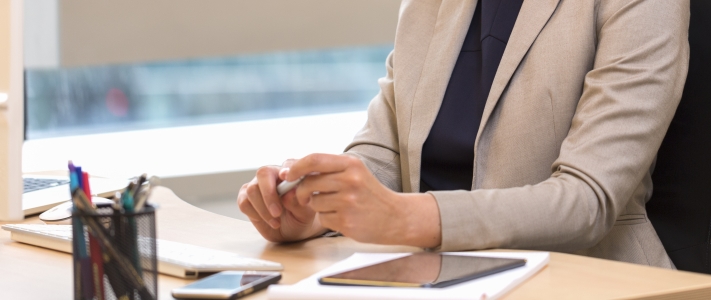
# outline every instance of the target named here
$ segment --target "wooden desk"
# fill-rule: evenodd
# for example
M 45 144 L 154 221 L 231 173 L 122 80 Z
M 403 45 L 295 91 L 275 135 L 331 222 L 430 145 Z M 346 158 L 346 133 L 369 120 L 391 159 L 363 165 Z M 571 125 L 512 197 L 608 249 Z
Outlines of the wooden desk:
M 287 244 L 273 244 L 265 241 L 249 223 L 208 212 L 192 206 L 181 200 L 166 188 L 158 188 L 152 200 L 160 205 L 157 216 L 158 238 L 238 253 L 250 257 L 257 257 L 282 263 L 285 268 L 281 283 L 292 284 L 357 252 L 403 252 L 420 250 L 412 247 L 384 246 L 358 243 L 344 237 L 315 239 L 306 242 Z M 506 299 L 651 299 L 711 299 L 711 276 L 649 267 L 559 253 L 551 253 L 550 265 L 503 298 Z M 9 232 L 0 229 L 0 299 L 72 299 L 72 277 L 71 258 L 68 254 L 18 243 L 11 241 Z M 171 299 L 170 290 L 184 285 L 192 281 L 159 274 L 159 299 Z M 266 299 L 266 292 L 258 292 L 249 299 Z M 41 223 L 36 217 L 25 219 L 24 223 Z

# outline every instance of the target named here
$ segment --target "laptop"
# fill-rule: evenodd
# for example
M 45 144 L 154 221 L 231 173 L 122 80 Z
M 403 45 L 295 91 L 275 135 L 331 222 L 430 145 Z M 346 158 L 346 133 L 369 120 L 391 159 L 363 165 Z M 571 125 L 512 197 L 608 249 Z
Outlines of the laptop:
M 25 216 L 39 213 L 71 199 L 68 183 L 68 177 L 22 175 L 22 146 L 24 142 L 26 129 L 24 104 L 26 96 L 26 90 L 23 58 L 22 1 L 10 1 L 10 3 L 4 2 L 3 7 L 12 9 L 11 17 L 0 20 L 0 49 L 8 49 L 0 52 L 0 220 L 7 221 L 20 219 Z M 110 196 L 116 191 L 124 189 L 129 180 L 116 180 L 97 178 L 90 178 L 92 194 L 99 196 Z M 20 179 L 21 175 L 23 183 L 20 187 Z
M 24 215 L 26 216 L 40 213 L 55 206 L 71 199 L 69 188 L 69 178 L 65 176 L 52 176 L 30 175 L 25 174 L 23 177 L 23 184 L 22 207 Z M 98 178 L 90 178 L 91 191 L 93 196 L 108 198 L 113 196 L 115 192 L 124 189 L 128 184 L 129 180 Z

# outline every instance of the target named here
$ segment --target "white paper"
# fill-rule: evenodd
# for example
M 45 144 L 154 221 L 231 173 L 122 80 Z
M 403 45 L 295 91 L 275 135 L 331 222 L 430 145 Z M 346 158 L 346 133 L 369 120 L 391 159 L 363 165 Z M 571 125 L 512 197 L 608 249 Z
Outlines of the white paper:
M 318 283 L 318 278 L 325 276 L 347 271 L 409 255 L 411 253 L 356 253 L 348 258 L 329 267 L 293 285 L 271 285 L 268 289 L 268 299 L 275 299 L 488 299 L 497 299 L 540 270 L 549 263 L 549 252 L 455 252 L 446 254 L 526 259 L 526 265 L 521 267 L 443 288 L 411 288 L 377 287 L 335 286 L 322 285 Z

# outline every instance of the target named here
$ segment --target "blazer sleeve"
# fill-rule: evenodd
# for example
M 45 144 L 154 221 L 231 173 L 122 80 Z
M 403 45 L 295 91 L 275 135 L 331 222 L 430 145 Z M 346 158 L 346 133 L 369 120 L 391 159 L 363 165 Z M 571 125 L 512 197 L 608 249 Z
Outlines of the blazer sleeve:
M 367 121 L 363 128 L 357 133 L 353 141 L 345 148 L 345 153 L 360 158 L 379 181 L 389 188 L 398 192 L 402 191 L 399 148 L 394 96 L 393 73 L 393 52 L 391 52 L 386 59 L 387 76 L 379 79 L 380 93 L 369 103 Z
M 597 48 L 593 69 L 585 76 L 583 92 L 576 109 L 570 129 L 562 144 L 559 156 L 552 166 L 552 177 L 538 184 L 512 188 L 433 192 L 439 206 L 442 225 L 442 250 L 509 248 L 576 250 L 594 246 L 610 231 L 640 184 L 648 173 L 680 100 L 688 68 L 689 50 L 688 39 L 689 1 L 643 0 L 611 1 L 601 5 L 597 25 Z

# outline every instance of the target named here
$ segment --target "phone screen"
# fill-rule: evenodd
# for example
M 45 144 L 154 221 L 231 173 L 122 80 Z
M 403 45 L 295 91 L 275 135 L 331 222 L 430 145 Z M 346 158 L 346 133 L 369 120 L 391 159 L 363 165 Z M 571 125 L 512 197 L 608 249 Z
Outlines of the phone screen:
M 251 274 L 240 272 L 236 272 L 232 273 L 222 273 L 211 276 L 184 287 L 186 289 L 224 289 L 233 290 L 250 284 L 261 279 L 268 277 L 270 275 L 262 274 Z
M 279 272 L 241 271 L 224 271 L 219 273 L 205 278 L 183 287 L 172 290 L 173 297 L 180 299 L 203 299 L 207 298 L 214 299 L 232 299 L 243 296 L 264 288 L 270 284 L 278 282 L 281 277 Z
M 525 265 L 525 260 L 474 256 L 454 255 L 446 255 L 435 253 L 417 253 L 412 255 L 359 269 L 321 278 L 320 282 L 324 284 L 351 285 L 386 286 L 399 287 L 442 287 L 500 272 Z

